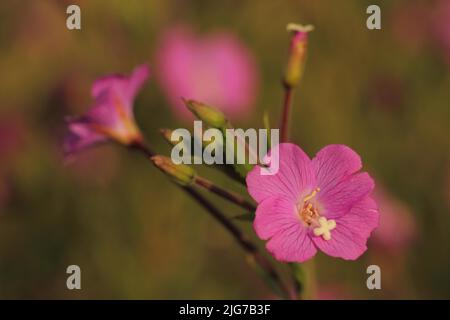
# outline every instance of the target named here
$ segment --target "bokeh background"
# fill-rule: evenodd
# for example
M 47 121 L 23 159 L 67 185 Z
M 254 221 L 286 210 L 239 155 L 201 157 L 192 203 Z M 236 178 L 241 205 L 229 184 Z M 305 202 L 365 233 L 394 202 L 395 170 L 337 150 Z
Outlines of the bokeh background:
M 164 79 L 172 75 L 161 65 L 168 54 L 161 50 L 168 29 L 189 30 L 191 36 L 186 55 L 197 61 L 196 67 L 179 72 L 201 90 L 216 78 L 219 87 L 230 88 L 238 79 L 219 82 L 221 71 L 211 71 L 222 52 L 220 36 L 224 34 L 246 55 L 237 67 L 250 89 L 237 104 L 245 116 L 234 115 L 235 126 L 262 128 L 262 113 L 268 111 L 273 126 L 277 125 L 282 97 L 280 78 L 286 59 L 289 39 L 285 27 L 288 22 L 311 23 L 317 28 L 310 36 L 308 62 L 301 86 L 295 95 L 292 132 L 293 139 L 311 156 L 327 143 L 346 143 L 361 154 L 366 168 L 376 179 L 382 224 L 369 241 L 369 249 L 357 262 L 347 262 L 319 254 L 316 259 L 320 298 L 388 299 L 411 298 L 450 298 L 450 0 L 401 1 L 324 0 L 308 1 L 125 1 L 117 0 L 69 1 L 1 0 L 0 5 L 0 190 L 0 298 L 102 298 L 140 299 L 191 298 L 269 298 L 273 297 L 246 262 L 243 251 L 218 224 L 140 156 L 114 145 L 106 145 L 82 153 L 71 164 L 64 164 L 61 145 L 65 131 L 64 116 L 84 113 L 91 103 L 90 84 L 99 76 L 111 73 L 129 73 L 136 65 L 147 62 L 155 72 L 136 100 L 135 111 L 137 120 L 153 148 L 167 155 L 171 151 L 158 133 L 159 128 L 192 127 L 192 123 L 178 115 L 173 100 L 181 94 Z M 82 30 L 67 31 L 65 10 L 69 4 L 79 4 L 82 15 Z M 369 31 L 366 27 L 366 7 L 376 3 L 382 8 L 382 30 Z M 366 287 L 366 266 L 378 264 L 382 271 L 382 291 L 369 291 Z M 73 263 L 82 268 L 82 291 L 66 289 L 66 267 Z M 220 184 L 241 192 L 246 190 L 210 168 L 197 168 L 206 176 Z M 240 209 L 213 198 L 231 216 L 240 213 Z M 255 239 L 250 223 L 238 222 L 243 229 Z M 222 96 L 239 95 L 240 85 Z M 177 62 L 164 61 L 169 68 Z M 208 56 L 217 49 L 215 59 Z

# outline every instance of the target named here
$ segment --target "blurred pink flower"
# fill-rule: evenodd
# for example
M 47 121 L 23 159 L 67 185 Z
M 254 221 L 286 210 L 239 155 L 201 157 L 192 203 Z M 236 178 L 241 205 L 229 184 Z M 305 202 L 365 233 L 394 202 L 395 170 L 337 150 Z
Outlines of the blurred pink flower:
M 365 172 L 358 172 L 362 166 L 360 157 L 351 149 L 343 145 L 329 145 L 320 150 L 312 160 L 296 145 L 289 143 L 279 144 L 279 171 L 273 175 L 262 175 L 260 167 L 256 166 L 247 176 L 247 185 L 249 193 L 258 203 L 254 225 L 257 235 L 264 240 L 269 240 L 266 247 L 280 262 L 302 262 L 314 256 L 318 249 L 331 256 L 351 260 L 357 259 L 367 249 L 366 244 L 368 238 L 377 225 L 379 216 L 377 207 L 370 195 L 374 187 L 374 180 Z
M 1 209 L 8 200 L 9 196 L 9 189 L 7 185 L 6 181 L 3 180 L 1 176 L 0 177 L 0 207 Z M 0 214 L 1 216 L 1 212 Z
M 401 4 L 395 8 L 392 15 L 393 33 L 397 40 L 402 44 L 413 50 L 421 50 L 429 44 L 430 34 L 430 26 L 431 26 L 429 18 L 430 14 L 430 5 L 419 2 L 410 1 Z
M 441 50 L 444 60 L 450 65 L 450 0 L 442 0 L 438 1 L 433 11 L 432 18 L 433 23 L 432 30 L 435 40 L 439 49 Z
M 351 295 L 349 293 L 348 289 L 343 286 L 339 284 L 331 284 L 333 285 L 320 286 L 317 291 L 317 299 L 320 300 L 347 300 L 351 299 Z
M 17 158 L 18 158 L 26 145 L 27 127 L 23 115 L 14 113 L 12 114 L 8 113 L 8 114 L 1 115 L 0 120 L 0 207 L 4 206 L 8 201 L 11 195 L 10 184 L 12 173 L 12 169 L 16 163 Z
M 380 188 L 377 188 L 374 193 L 374 197 L 378 203 L 381 217 L 379 226 L 373 235 L 373 240 L 374 244 L 379 246 L 384 250 L 388 250 L 391 252 L 396 252 L 403 251 L 409 247 L 417 236 L 417 229 L 415 220 L 409 208 L 405 204 L 388 194 Z
M 141 139 L 141 135 L 134 119 L 133 110 L 133 103 L 135 97 L 149 76 L 149 69 L 147 65 L 141 65 L 135 69 L 130 76 L 116 75 L 112 75 L 96 80 L 92 87 L 92 95 L 95 100 L 94 104 L 85 116 L 74 119 L 68 121 L 69 132 L 64 141 L 64 150 L 66 155 L 69 155 L 94 144 L 108 140 L 113 140 L 126 145 L 130 144 Z
M 7 114 L 1 116 L 0 123 L 0 164 L 3 165 L 9 160 L 9 158 L 15 155 L 23 145 L 25 139 L 26 131 L 25 125 L 23 120 L 22 115 L 16 114 Z
M 248 115 L 254 105 L 258 84 L 258 78 L 257 69 L 253 57 L 245 46 L 232 34 L 227 32 L 215 33 L 205 37 L 196 36 L 187 27 L 180 26 L 164 31 L 156 56 L 158 77 L 164 92 L 173 110 L 174 114 L 183 119 L 191 119 L 192 116 L 181 101 L 181 97 L 198 100 L 217 107 L 232 119 L 239 119 Z
M 409 49 L 418 50 L 429 48 L 437 48 L 445 61 L 450 65 L 450 0 L 440 0 L 434 2 L 428 3 L 416 1 L 411 1 L 398 6 L 394 11 L 392 18 L 394 34 L 401 44 L 406 45 Z

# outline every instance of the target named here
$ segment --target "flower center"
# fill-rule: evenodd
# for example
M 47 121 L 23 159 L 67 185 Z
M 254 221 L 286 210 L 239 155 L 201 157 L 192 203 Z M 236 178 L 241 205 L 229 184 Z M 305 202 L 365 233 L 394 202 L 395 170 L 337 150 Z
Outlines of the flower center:
M 302 199 L 303 200 L 299 203 L 298 210 L 299 216 L 303 223 L 309 227 L 313 228 L 313 234 L 316 236 L 322 236 L 324 240 L 331 240 L 331 231 L 336 228 L 336 224 L 335 220 L 330 219 L 329 221 L 325 216 L 321 216 L 317 207 L 311 200 L 315 197 L 318 192 L 320 192 L 320 188 L 317 188 L 312 191 L 312 193 Z

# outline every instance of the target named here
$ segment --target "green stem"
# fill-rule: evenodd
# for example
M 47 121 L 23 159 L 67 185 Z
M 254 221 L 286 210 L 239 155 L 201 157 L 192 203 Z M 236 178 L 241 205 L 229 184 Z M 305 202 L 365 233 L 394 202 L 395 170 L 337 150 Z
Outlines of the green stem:
M 293 273 L 297 298 L 303 300 L 312 300 L 317 298 L 317 292 L 316 271 L 314 258 L 310 260 L 301 264 L 294 263 L 290 264 L 291 269 Z

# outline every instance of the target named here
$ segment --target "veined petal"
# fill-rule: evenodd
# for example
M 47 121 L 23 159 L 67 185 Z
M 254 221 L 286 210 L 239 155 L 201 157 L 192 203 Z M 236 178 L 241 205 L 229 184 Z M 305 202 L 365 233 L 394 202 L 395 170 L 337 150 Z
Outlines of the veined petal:
M 321 189 L 321 193 L 323 194 L 332 189 L 343 179 L 361 169 L 362 165 L 361 160 L 358 154 L 348 147 L 344 145 L 336 145 L 329 145 L 321 149 L 312 160 L 312 165 L 315 171 L 317 182 Z
M 299 219 L 296 213 L 296 207 L 294 203 L 285 197 L 271 197 L 263 201 L 257 208 L 253 225 L 256 232 L 259 237 L 265 241 L 280 231 L 291 228 L 293 224 L 299 224 Z
M 348 260 L 355 260 L 365 252 L 367 248 L 366 244 L 368 238 L 373 230 L 378 226 L 379 214 L 377 206 L 374 200 L 370 197 L 366 197 L 358 203 L 345 215 L 335 218 L 336 226 L 331 232 L 331 240 L 325 240 L 321 237 L 312 237 L 314 243 L 320 250 L 329 255 L 335 257 L 339 257 Z
M 374 182 L 368 173 L 362 172 L 347 177 L 336 184 L 333 189 L 329 189 L 325 192 L 320 191 L 318 195 L 318 200 L 322 207 L 322 214 L 328 218 L 335 218 L 347 214 L 353 206 L 371 193 L 374 188 Z M 323 188 L 319 185 L 320 188 Z
M 264 200 L 258 207 L 254 223 L 254 228 L 258 236 L 262 239 L 269 240 L 266 246 L 268 250 L 277 260 L 285 262 L 302 262 L 314 256 L 317 251 L 312 241 L 308 235 L 308 231 L 298 217 L 295 204 L 289 199 L 285 197 L 274 197 Z
M 279 169 L 277 173 L 272 175 L 262 175 L 260 166 L 255 166 L 247 176 L 246 180 L 249 193 L 258 203 L 270 197 L 279 196 L 286 197 L 296 203 L 303 192 L 312 188 L 315 183 L 315 179 L 310 160 L 303 150 L 294 144 L 288 143 L 283 143 L 278 146 L 279 160 Z M 273 160 L 272 150 L 268 154 Z
M 312 161 L 312 165 L 316 175 L 317 185 L 320 189 L 317 198 L 324 210 L 323 214 L 329 218 L 335 217 L 346 213 L 352 206 L 370 193 L 374 187 L 374 183 L 371 177 L 366 173 L 355 173 L 362 168 L 361 160 L 358 154 L 348 147 L 344 145 L 329 145 L 320 150 Z

